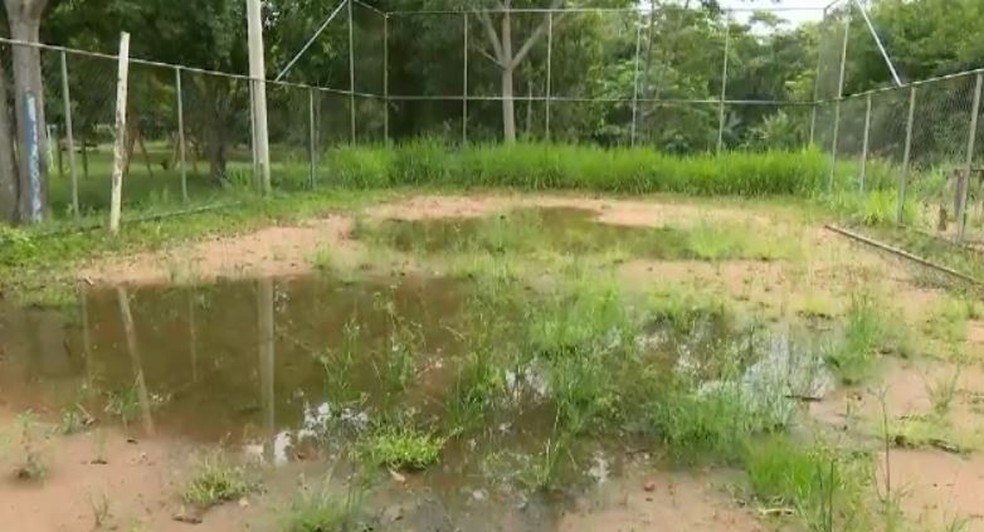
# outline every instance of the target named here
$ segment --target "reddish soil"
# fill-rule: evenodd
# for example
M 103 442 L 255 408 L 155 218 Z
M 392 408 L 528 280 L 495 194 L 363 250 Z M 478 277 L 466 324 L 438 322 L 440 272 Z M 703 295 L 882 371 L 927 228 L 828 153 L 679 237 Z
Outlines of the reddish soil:
M 33 447 L 39 449 L 48 472 L 42 481 L 17 479 L 15 473 L 23 459 L 23 451 L 17 443 L 15 424 L 9 415 L 4 415 L 3 427 L 13 440 L 3 455 L 3 475 L 0 481 L 0 523 L 16 523 L 17 532 L 86 531 L 95 530 L 97 508 L 105 503 L 107 510 L 101 529 L 172 531 L 188 530 L 188 525 L 174 521 L 173 517 L 181 508 L 179 497 L 183 483 L 194 466 L 196 453 L 181 443 L 159 439 L 128 442 L 126 437 L 117 430 L 107 428 L 67 437 L 53 436 Z M 258 517 L 255 507 L 242 508 L 235 503 L 205 512 L 203 522 L 196 530 L 241 530 Z M 92 463 L 101 455 L 107 460 L 105 464 Z

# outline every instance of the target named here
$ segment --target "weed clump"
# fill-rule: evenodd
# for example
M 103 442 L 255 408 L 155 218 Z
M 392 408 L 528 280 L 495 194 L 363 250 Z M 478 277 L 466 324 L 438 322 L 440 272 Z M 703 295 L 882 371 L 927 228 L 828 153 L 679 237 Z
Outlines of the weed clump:
M 182 493 L 182 498 L 185 503 L 201 508 L 207 508 L 238 499 L 254 490 L 256 486 L 248 477 L 246 470 L 242 467 L 230 464 L 216 454 L 204 459 L 199 466 L 194 476 Z
M 361 500 L 361 492 L 356 489 L 351 489 L 344 496 L 332 490 L 327 481 L 317 487 L 304 484 L 297 496 L 293 497 L 283 524 L 283 529 L 288 532 L 338 532 L 356 529 Z
M 358 454 L 366 462 L 374 466 L 383 466 L 398 470 L 415 471 L 423 470 L 437 462 L 445 443 L 445 439 L 428 433 L 424 433 L 408 427 L 385 427 L 372 434 L 361 444 Z

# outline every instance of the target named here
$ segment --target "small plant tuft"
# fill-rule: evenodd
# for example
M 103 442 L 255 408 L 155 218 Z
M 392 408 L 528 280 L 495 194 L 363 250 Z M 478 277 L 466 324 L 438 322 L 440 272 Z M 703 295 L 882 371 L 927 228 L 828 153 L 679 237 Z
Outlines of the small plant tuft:
M 364 460 L 375 466 L 383 466 L 400 470 L 415 471 L 423 470 L 437 462 L 445 443 L 445 439 L 431 434 L 419 432 L 415 429 L 404 427 L 387 427 L 376 431 L 361 444 L 359 454 Z
M 246 470 L 242 467 L 230 464 L 219 455 L 215 454 L 204 459 L 198 467 L 195 475 L 183 491 L 182 496 L 183 502 L 202 508 L 208 508 L 226 502 L 235 500 L 253 491 L 256 486 L 248 477 Z

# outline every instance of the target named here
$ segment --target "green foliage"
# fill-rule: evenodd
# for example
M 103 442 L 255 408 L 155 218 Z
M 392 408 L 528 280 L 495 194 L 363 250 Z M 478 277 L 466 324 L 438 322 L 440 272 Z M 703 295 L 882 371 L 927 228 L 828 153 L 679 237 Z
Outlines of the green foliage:
M 254 490 L 256 486 L 249 478 L 246 471 L 243 467 L 230 464 L 219 455 L 215 454 L 207 457 L 199 464 L 194 476 L 182 492 L 182 499 L 186 503 L 205 508 L 238 499 Z
M 859 521 L 865 499 L 869 465 L 865 457 L 845 456 L 821 444 L 810 446 L 794 441 L 788 435 L 775 435 L 751 441 L 745 448 L 744 464 L 752 491 L 757 499 L 769 507 L 792 508 L 810 530 L 833 532 L 839 530 L 864 529 Z
M 846 317 L 847 321 L 840 340 L 833 343 L 826 354 L 827 362 L 843 383 L 850 385 L 858 384 L 870 374 L 882 353 L 895 352 L 906 355 L 908 347 L 902 334 L 894 330 L 883 311 L 872 297 L 863 293 L 854 296 Z
M 290 506 L 284 519 L 283 528 L 286 532 L 344 532 L 355 528 L 357 515 L 361 501 L 361 492 L 356 489 L 350 489 L 347 494 L 343 496 L 332 490 L 327 481 L 317 488 L 307 485 L 302 486 L 300 493 L 291 499 Z
M 727 153 L 720 155 L 671 156 L 648 149 L 612 148 L 551 144 L 475 145 L 455 150 L 431 140 L 418 140 L 387 148 L 343 147 L 331 151 L 325 158 L 339 185 L 349 187 L 396 185 L 474 187 L 509 187 L 535 191 L 565 189 L 639 194 L 659 192 L 673 192 L 700 195 L 731 195 L 754 196 L 784 194 L 805 194 L 817 192 L 826 175 L 824 156 L 818 151 L 749 153 Z
M 392 246 L 400 251 L 422 254 L 432 253 L 537 254 L 548 252 L 583 255 L 609 252 L 662 260 L 718 260 L 739 259 L 772 260 L 793 257 L 798 251 L 794 241 L 763 238 L 752 224 L 699 223 L 693 227 L 628 227 L 598 222 L 591 211 L 575 209 L 545 208 L 541 209 L 517 209 L 506 213 L 480 218 L 444 218 L 412 221 L 388 220 L 365 226 L 359 231 L 362 238 Z
M 437 462 L 445 443 L 445 439 L 429 433 L 424 433 L 407 426 L 385 426 L 371 433 L 361 444 L 358 453 L 363 461 L 375 466 L 383 466 L 403 470 L 416 471 L 425 469 Z
M 15 265 L 21 262 L 35 251 L 35 243 L 29 234 L 23 230 L 5 225 L 0 222 L 0 265 Z

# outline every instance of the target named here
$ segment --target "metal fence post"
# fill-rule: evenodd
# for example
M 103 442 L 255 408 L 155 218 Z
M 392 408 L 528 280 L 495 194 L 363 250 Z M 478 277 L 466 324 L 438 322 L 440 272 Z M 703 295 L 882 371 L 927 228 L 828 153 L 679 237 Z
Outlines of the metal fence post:
M 637 34 L 635 52 L 634 77 L 634 87 L 632 105 L 632 112 L 631 135 L 630 141 L 633 148 L 636 143 L 636 135 L 638 108 L 639 90 L 640 64 L 641 43 L 642 27 L 637 22 Z
M 726 99 L 730 46 L 730 22 L 726 28 L 725 36 L 724 53 L 722 71 L 722 76 L 721 91 L 719 105 L 719 119 L 716 151 L 719 155 L 723 148 L 723 138 L 725 123 Z
M 312 190 L 315 188 L 318 156 L 316 148 L 316 142 L 315 102 L 314 87 L 308 87 L 309 118 L 309 186 Z
M 189 199 L 187 177 L 186 152 L 186 142 L 184 126 L 183 93 L 181 66 L 175 67 L 175 75 L 178 130 L 178 148 L 180 160 L 179 161 L 181 176 L 181 183 L 183 200 L 187 202 Z
M 552 83 L 552 60 L 553 38 L 553 13 L 552 11 L 547 14 L 547 58 L 546 77 L 545 122 L 545 141 L 551 142 L 551 105 Z
M 841 56 L 837 96 L 836 96 L 831 158 L 831 166 L 828 181 L 828 193 L 833 191 L 834 179 L 836 172 L 840 122 L 841 110 L 846 71 L 846 62 L 850 32 L 849 34 L 851 18 L 850 10 L 845 17 L 844 33 Z
M 468 59 L 469 23 L 468 14 L 466 11 L 463 15 L 463 69 L 462 112 L 462 123 L 461 138 L 462 144 L 467 144 L 467 139 L 468 102 L 469 85 L 468 66 Z
M 384 41 L 383 60 L 383 79 L 384 101 L 385 110 L 384 111 L 384 138 L 386 145 L 390 144 L 389 120 L 390 120 L 389 79 L 388 73 L 389 69 L 389 30 L 388 26 L 389 14 L 384 14 L 383 37 Z
M 870 128 L 872 104 L 872 93 L 866 94 L 866 107 L 864 127 L 862 151 L 860 166 L 859 187 L 862 195 L 865 191 L 867 167 L 867 162 L 869 151 Z
M 965 236 L 966 222 L 966 207 L 970 185 L 971 172 L 973 161 L 980 110 L 982 89 L 984 89 L 984 73 L 978 72 L 976 76 L 976 80 L 967 150 L 966 162 L 964 174 L 963 178 L 964 182 L 959 199 L 957 216 L 958 222 L 958 228 L 957 241 L 962 242 Z
M 906 137 L 904 149 L 902 170 L 900 176 L 899 193 L 896 222 L 899 227 L 903 224 L 906 195 L 906 189 L 910 166 L 912 138 L 917 87 L 911 85 L 910 90 L 908 114 L 906 128 Z
M 69 155 L 69 166 L 71 183 L 72 203 L 72 210 L 77 221 L 81 216 L 79 202 L 78 177 L 76 164 L 71 100 L 67 58 L 67 53 L 63 50 L 60 57 L 61 61 L 62 91 L 65 119 L 65 123 L 67 147 Z
M 349 70 L 350 92 L 350 140 L 354 145 L 356 141 L 356 119 L 355 96 L 355 81 L 354 58 L 354 34 L 353 11 L 353 0 L 348 0 L 348 4 L 347 8 L 348 14 L 348 33 L 349 55 Z

